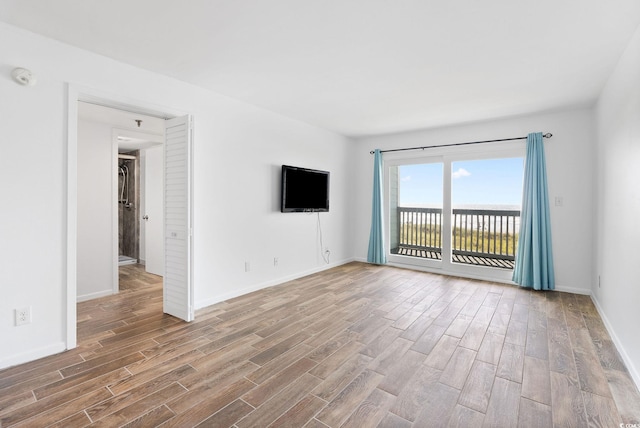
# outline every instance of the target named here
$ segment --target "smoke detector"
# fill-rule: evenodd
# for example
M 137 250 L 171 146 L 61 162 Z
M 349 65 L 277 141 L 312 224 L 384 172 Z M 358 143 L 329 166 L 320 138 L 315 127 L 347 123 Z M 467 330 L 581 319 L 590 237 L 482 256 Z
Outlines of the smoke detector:
M 36 84 L 37 80 L 34 74 L 30 70 L 23 68 L 15 68 L 12 72 L 12 76 L 15 81 L 19 84 L 25 86 L 33 86 Z

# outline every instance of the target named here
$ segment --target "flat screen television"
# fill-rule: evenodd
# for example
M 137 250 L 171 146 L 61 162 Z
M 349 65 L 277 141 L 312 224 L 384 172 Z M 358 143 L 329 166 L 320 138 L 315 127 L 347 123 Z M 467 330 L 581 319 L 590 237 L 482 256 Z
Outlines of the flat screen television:
M 330 173 L 327 171 L 316 170 L 285 165 L 282 165 L 281 197 L 281 212 L 285 213 L 292 212 L 329 212 L 329 181 Z

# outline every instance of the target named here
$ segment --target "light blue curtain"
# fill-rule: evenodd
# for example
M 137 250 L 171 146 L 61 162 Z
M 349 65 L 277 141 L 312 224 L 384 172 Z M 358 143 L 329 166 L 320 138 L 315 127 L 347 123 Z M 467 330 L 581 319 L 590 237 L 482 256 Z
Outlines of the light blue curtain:
M 530 133 L 527 138 L 523 191 L 522 209 L 519 240 L 515 258 L 515 265 L 512 280 L 521 286 L 538 290 L 553 290 L 555 286 L 554 270 L 552 253 L 551 232 L 545 158 L 542 133 Z
M 386 264 L 386 258 L 384 240 L 383 217 L 383 176 L 382 155 L 379 149 L 376 149 L 374 153 L 373 191 L 372 206 L 372 216 L 367 261 L 371 263 L 382 264 Z

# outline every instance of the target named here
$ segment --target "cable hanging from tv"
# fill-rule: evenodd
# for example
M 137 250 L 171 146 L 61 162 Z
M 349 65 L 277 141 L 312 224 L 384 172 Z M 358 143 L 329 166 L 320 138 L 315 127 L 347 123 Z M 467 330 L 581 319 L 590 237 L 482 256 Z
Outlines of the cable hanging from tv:
M 325 263 L 328 264 L 330 263 L 330 251 L 329 249 L 324 247 L 322 230 L 320 218 L 320 213 L 318 210 L 317 215 L 317 227 L 319 235 L 319 241 L 321 253 L 321 255 Z
M 457 143 L 429 146 L 396 149 L 380 150 L 381 153 L 402 151 L 417 150 L 421 150 L 437 148 L 468 145 L 488 143 L 496 142 L 500 142 L 520 140 L 525 140 L 528 138 L 526 137 L 517 137 L 501 139 L 488 140 Z M 546 133 L 542 135 L 545 138 L 550 138 L 554 135 L 550 133 Z M 374 154 L 376 151 L 370 151 L 370 154 Z

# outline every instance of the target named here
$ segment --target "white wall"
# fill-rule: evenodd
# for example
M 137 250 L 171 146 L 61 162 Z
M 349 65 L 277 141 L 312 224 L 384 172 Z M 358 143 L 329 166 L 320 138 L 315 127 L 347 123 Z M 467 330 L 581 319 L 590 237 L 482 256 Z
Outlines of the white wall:
M 112 294 L 114 281 L 113 258 L 114 237 L 112 220 L 113 214 L 112 188 L 113 174 L 113 158 L 112 127 L 106 124 L 79 120 L 78 125 L 78 202 L 77 253 L 77 299 L 81 301 Z
M 66 159 L 63 137 L 66 133 L 64 106 L 64 88 L 62 82 L 51 84 L 43 75 L 44 81 L 36 87 L 21 87 L 10 80 L 11 68 L 22 65 L 29 67 L 37 65 L 31 58 L 40 56 L 43 46 L 26 47 L 21 41 L 23 35 L 0 28 L 0 120 L 2 124 L 0 128 L 0 181 L 2 185 L 2 202 L 0 206 L 0 285 L 2 296 L 0 303 L 0 335 L 2 342 L 0 349 L 0 367 L 62 350 L 65 344 L 63 332 L 65 316 L 64 298 L 65 274 L 65 221 L 66 191 L 64 166 Z M 32 306 L 32 324 L 14 327 L 14 309 Z
M 0 23 L 0 107 L 2 156 L 0 160 L 0 182 L 16 184 L 2 187 L 4 202 L 0 211 L 1 245 L 0 264 L 0 336 L 4 340 L 0 352 L 0 368 L 63 350 L 66 342 L 66 233 L 67 83 L 129 103 L 155 107 L 159 111 L 174 111 L 194 114 L 195 119 L 194 162 L 194 266 L 195 300 L 198 307 L 254 289 L 325 268 L 317 245 L 316 216 L 301 214 L 282 214 L 278 212 L 279 166 L 284 163 L 329 170 L 331 174 L 331 213 L 321 214 L 325 245 L 331 249 L 331 265 L 350 260 L 353 252 L 349 241 L 348 196 L 350 166 L 347 155 L 350 141 L 346 138 L 216 94 L 176 80 L 139 69 Z M 21 87 L 11 80 L 10 71 L 17 66 L 30 68 L 38 77 L 37 87 Z M 33 324 L 19 327 L 13 326 L 13 308 L 33 306 Z M 244 260 L 251 261 L 251 272 L 244 272 Z M 279 267 L 273 267 L 273 256 L 279 257 Z
M 257 110 L 238 119 L 232 118 L 229 126 L 202 130 L 201 121 L 196 121 L 196 134 L 204 143 L 194 147 L 196 178 L 194 197 L 196 203 L 194 251 L 202 265 L 196 272 L 196 307 L 202 307 L 208 304 L 325 267 L 320 255 L 316 232 L 317 214 L 293 213 L 280 214 L 280 169 L 282 164 L 287 164 L 330 171 L 330 213 L 320 213 L 325 245 L 331 249 L 331 262 L 341 263 L 351 258 L 352 254 L 348 238 L 348 171 L 346 139 L 293 121 L 276 121 Z M 250 263 L 251 271 L 245 273 L 245 261 Z M 273 257 L 279 258 L 279 265 L 274 268 Z
M 593 169 L 595 144 L 592 109 L 580 109 L 575 110 L 535 115 L 414 132 L 357 139 L 357 149 L 354 154 L 355 182 L 355 212 L 361 213 L 353 223 L 356 259 L 366 260 L 369 236 L 372 186 L 371 182 L 373 157 L 368 153 L 375 148 L 384 149 L 425 146 L 524 136 L 531 132 L 550 132 L 554 137 L 545 141 L 545 149 L 551 210 L 552 236 L 557 289 L 585 294 L 590 294 L 593 233 L 593 219 L 594 199 L 592 189 L 594 184 Z M 553 203 L 555 196 L 561 196 L 565 199 L 563 207 L 556 207 Z
M 637 331 L 640 324 L 640 230 L 639 224 L 640 212 L 640 27 L 636 32 L 600 97 L 596 108 L 597 116 L 597 177 L 598 181 L 597 204 L 597 228 L 596 253 L 593 276 L 593 297 L 604 320 L 637 385 L 640 385 L 640 336 Z M 600 274 L 600 287 L 597 280 Z

